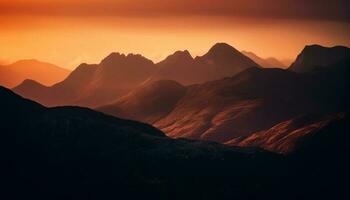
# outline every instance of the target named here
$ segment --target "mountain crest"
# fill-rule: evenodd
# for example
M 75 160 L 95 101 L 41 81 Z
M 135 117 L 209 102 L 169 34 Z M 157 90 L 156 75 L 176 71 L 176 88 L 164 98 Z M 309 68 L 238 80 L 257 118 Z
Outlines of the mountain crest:
M 314 70 L 318 67 L 325 67 L 336 64 L 339 62 L 350 59 L 350 48 L 345 47 L 343 46 L 325 47 L 318 45 L 307 45 L 301 52 L 298 56 L 294 63 L 290 66 L 289 70 L 297 72 L 310 72 Z
M 170 57 L 179 58 L 190 59 L 192 60 L 193 58 L 188 50 L 183 50 L 185 51 L 177 51 L 173 54 L 169 56 L 168 55 L 168 59 Z
M 207 54 L 203 56 L 210 57 L 224 57 L 229 56 L 233 54 L 240 54 L 240 52 L 233 47 L 229 45 L 226 43 L 217 43 L 212 47 L 211 47 Z
M 138 63 L 136 62 L 142 63 L 153 64 L 153 62 L 139 54 L 131 54 L 133 53 L 127 54 L 127 55 L 116 52 L 110 53 L 107 57 L 102 60 L 100 64 L 104 66 L 114 65 L 119 64 L 123 64 L 127 62 Z
M 118 52 L 113 52 L 110 54 L 102 60 L 100 64 L 105 64 L 112 63 L 116 61 L 118 61 L 122 59 L 126 58 L 125 54 L 122 54 Z
M 167 58 L 160 62 L 160 64 L 168 64 L 181 63 L 185 63 L 193 61 L 193 58 L 189 52 L 190 51 L 185 50 L 183 51 L 177 51 L 171 55 L 170 54 Z

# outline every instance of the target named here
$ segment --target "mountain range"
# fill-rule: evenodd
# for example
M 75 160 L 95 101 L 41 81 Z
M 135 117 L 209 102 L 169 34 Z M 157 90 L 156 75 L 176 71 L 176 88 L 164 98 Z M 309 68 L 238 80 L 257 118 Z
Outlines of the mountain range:
M 156 64 L 140 55 L 112 53 L 98 64 L 82 64 L 73 71 L 65 80 L 50 87 L 44 86 L 34 81 L 26 80 L 20 85 L 14 88 L 15 92 L 27 98 L 35 100 L 47 106 L 68 105 L 86 106 L 119 117 L 140 121 L 151 124 L 165 132 L 169 137 L 207 140 L 240 145 L 245 144 L 255 146 L 251 143 L 245 142 L 239 144 L 233 141 L 240 141 L 262 131 L 267 131 L 280 123 L 289 122 L 300 116 L 307 115 L 315 115 L 326 116 L 348 111 L 349 97 L 347 93 L 349 89 L 349 58 L 345 47 L 337 47 L 329 48 L 316 45 L 306 46 L 297 59 L 288 70 L 267 68 L 262 68 L 253 61 L 229 45 L 222 43 L 217 43 L 204 56 L 193 58 L 188 51 L 179 51 L 168 57 L 163 61 Z M 330 65 L 315 68 L 310 66 L 318 66 L 317 56 L 322 56 L 322 60 Z M 296 65 L 301 71 L 293 72 Z M 335 54 L 341 55 L 336 58 Z
M 261 68 L 250 68 L 232 77 L 189 86 L 184 86 L 174 81 L 162 81 L 146 83 L 110 104 L 95 109 L 112 115 L 141 121 L 152 124 L 163 131 L 169 136 L 177 138 L 186 138 L 207 140 L 227 143 L 241 137 L 248 137 L 256 132 L 267 130 L 280 123 L 287 122 L 303 115 L 335 115 L 340 112 L 348 111 L 350 99 L 348 93 L 350 86 L 349 68 L 350 63 L 347 59 L 312 72 L 296 73 L 289 70 Z
M 324 47 L 317 45 L 306 46 L 289 69 L 270 68 L 262 66 L 227 44 L 217 43 L 203 56 L 193 58 L 188 51 L 178 51 L 157 64 L 140 55 L 112 53 L 98 64 L 81 64 L 62 81 L 48 87 L 32 80 L 25 80 L 12 91 L 0 86 L 0 110 L 0 155 L 2 162 L 0 169 L 1 198 L 7 199 L 9 195 L 13 199 L 141 199 L 287 199 L 341 199 L 347 196 L 347 183 L 350 177 L 349 168 L 350 96 L 348 92 L 350 87 L 350 58 L 346 47 Z
M 32 79 L 37 81 L 46 86 L 50 86 L 62 80 L 68 76 L 70 72 L 68 69 L 65 69 L 52 64 L 35 60 L 21 60 L 14 63 L 6 65 L 0 65 L 0 85 L 10 88 L 12 88 L 18 85 L 27 79 Z
M 349 86 L 349 64 L 337 66 L 314 74 L 299 74 L 280 69 L 267 69 L 251 68 L 233 77 L 186 87 L 172 81 L 165 81 L 155 82 L 135 90 L 111 104 L 96 109 L 116 116 L 143 121 L 152 124 L 165 132 L 172 137 L 182 137 L 225 142 L 239 136 L 245 136 L 257 131 L 269 128 L 276 124 L 302 114 L 339 112 L 348 109 L 348 103 L 349 97 L 347 93 Z M 170 97 L 172 101 L 166 101 Z
M 47 106 L 70 105 L 75 105 L 91 107 L 101 106 L 114 101 L 119 97 L 123 96 L 143 83 L 167 79 L 174 80 L 186 85 L 188 84 L 201 83 L 222 78 L 231 76 L 251 67 L 261 67 L 253 61 L 228 44 L 222 43 L 217 43 L 204 55 L 200 57 L 192 58 L 188 51 L 177 52 L 159 63 L 155 64 L 151 61 L 141 55 L 112 53 L 104 59 L 98 64 L 82 64 L 75 69 L 66 79 L 50 87 L 46 87 L 34 81 L 25 81 L 13 89 L 16 93 L 39 102 Z
M 188 51 L 178 51 L 168 57 L 163 61 L 157 64 L 159 69 L 151 78 L 151 81 L 162 80 L 174 80 L 184 85 L 188 85 L 202 83 L 234 75 L 250 67 L 260 67 L 258 64 L 231 46 L 225 43 L 217 43 L 204 55 L 193 58 Z

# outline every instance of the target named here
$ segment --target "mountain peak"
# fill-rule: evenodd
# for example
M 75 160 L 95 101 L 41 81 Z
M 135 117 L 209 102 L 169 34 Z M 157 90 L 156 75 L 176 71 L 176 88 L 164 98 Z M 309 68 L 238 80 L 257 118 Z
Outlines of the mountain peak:
M 40 61 L 35 59 L 21 59 L 23 60 L 19 60 L 12 64 L 27 64 L 30 63 L 28 64 L 35 63 L 44 63 Z
M 316 44 L 311 44 L 313 45 L 306 45 L 302 51 L 302 53 L 311 53 L 313 54 L 326 52 L 324 53 L 330 53 L 331 51 L 341 53 L 345 51 L 349 51 L 349 48 L 344 46 L 339 46 L 327 47 Z
M 206 55 L 214 55 L 212 56 L 219 55 L 223 55 L 239 53 L 240 52 L 233 47 L 226 43 L 216 43 L 213 47 L 212 46 Z
M 20 84 L 29 85 L 42 85 L 40 83 L 34 80 L 30 79 L 26 79 Z
M 152 64 L 154 63 L 150 60 L 146 58 L 139 54 L 133 54 L 131 53 L 126 55 L 121 53 L 115 52 L 112 53 L 107 56 L 107 57 L 102 60 L 100 64 L 103 65 L 111 65 L 123 63 L 127 61 L 134 62 L 149 62 L 147 63 Z
M 203 60 L 208 63 L 213 63 L 217 64 L 221 66 L 226 66 L 232 76 L 234 74 L 238 71 L 254 66 L 259 67 L 259 65 L 236 49 L 228 44 L 224 43 L 216 43 L 206 54 L 201 57 L 197 57 L 197 59 L 199 59 Z
M 176 57 L 193 59 L 193 58 L 188 50 L 183 50 L 185 51 L 177 51 L 173 54 L 171 55 L 175 57 Z
M 185 50 L 183 51 L 177 51 L 171 55 L 170 55 L 164 59 L 164 60 L 159 63 L 161 64 L 163 64 L 168 63 L 166 64 L 173 63 L 182 63 L 190 61 L 193 61 L 193 58 L 189 52 L 190 51 Z
M 350 59 L 350 48 L 343 46 L 326 47 L 319 45 L 315 44 L 313 45 L 309 45 L 305 46 L 301 53 L 300 53 L 295 61 L 291 66 L 289 69 L 296 72 L 309 72 L 314 70 L 315 68 L 320 67 L 324 67 L 336 64 L 341 61 Z
M 122 54 L 118 52 L 113 52 L 110 54 L 101 61 L 101 64 L 106 64 L 114 62 L 120 60 L 127 57 L 124 55 L 126 54 Z
M 34 90 L 41 90 L 47 88 L 47 87 L 38 82 L 34 80 L 29 79 L 25 79 L 24 81 L 17 86 L 12 89 L 17 92 L 24 90 L 32 90 L 30 91 L 34 92 Z

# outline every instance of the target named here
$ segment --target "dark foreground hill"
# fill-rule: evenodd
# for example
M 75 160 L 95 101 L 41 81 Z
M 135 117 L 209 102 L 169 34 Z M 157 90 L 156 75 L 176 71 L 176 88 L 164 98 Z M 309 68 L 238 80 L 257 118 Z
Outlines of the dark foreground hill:
M 267 152 L 251 149 L 230 148 L 219 144 L 184 140 L 176 140 L 168 138 L 160 131 L 148 125 L 137 122 L 124 120 L 108 116 L 85 108 L 71 107 L 46 108 L 34 102 L 21 98 L 5 88 L 0 88 L 1 110 L 1 131 L 2 183 L 6 184 L 5 190 L 16 198 L 25 198 L 70 199 L 86 199 L 156 197 L 164 199 L 197 198 L 209 199 L 236 196 L 240 197 L 257 195 L 265 190 L 264 185 L 269 183 L 268 174 L 274 173 L 268 160 L 273 164 L 278 157 Z M 249 194 L 244 193 L 250 189 L 253 182 L 260 185 L 253 188 L 254 192 Z M 259 170 L 266 171 L 260 175 Z
M 34 102 L 21 98 L 5 88 L 0 88 L 1 114 L 0 154 L 2 159 L 1 171 L 2 195 L 8 199 L 140 199 L 291 199 L 306 199 L 341 198 L 347 185 L 342 182 L 348 177 L 348 158 L 349 148 L 346 144 L 349 140 L 349 122 L 347 117 L 324 130 L 316 139 L 311 138 L 305 141 L 295 153 L 289 156 L 281 156 L 255 149 L 233 148 L 214 143 L 168 138 L 160 131 L 146 124 L 111 117 L 85 108 L 69 107 L 46 108 Z

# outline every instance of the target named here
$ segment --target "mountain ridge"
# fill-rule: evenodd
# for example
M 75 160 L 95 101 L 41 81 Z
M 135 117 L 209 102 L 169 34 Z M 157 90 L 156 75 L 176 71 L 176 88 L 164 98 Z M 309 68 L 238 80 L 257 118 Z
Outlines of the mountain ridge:
M 350 58 L 350 48 L 343 46 L 326 47 L 319 45 L 307 45 L 301 52 L 296 59 L 291 65 L 288 69 L 292 71 L 298 72 L 301 73 L 306 72 L 310 72 L 318 68 L 323 67 L 330 66 L 338 63 L 344 60 L 349 60 Z
M 139 54 L 131 54 L 111 53 L 98 64 L 88 64 L 84 63 L 80 65 L 64 80 L 46 89 L 41 92 L 32 92 L 28 86 L 19 86 L 13 89 L 19 94 L 37 101 L 47 106 L 76 105 L 85 106 L 93 108 L 111 103 L 140 85 L 144 83 L 160 80 L 173 80 L 185 85 L 194 84 L 231 76 L 251 66 L 259 66 L 241 53 L 233 47 L 225 43 L 217 43 L 204 55 L 193 59 L 188 51 L 178 51 L 168 57 L 164 60 L 156 64 Z M 37 91 L 39 87 L 31 89 Z M 226 59 L 221 61 L 221 58 Z
M 67 77 L 71 70 L 66 69 L 50 63 L 36 60 L 37 59 L 22 59 L 24 60 L 19 60 L 11 64 L 4 65 L 0 65 L 0 85 L 10 88 L 12 88 L 18 85 L 26 79 L 33 79 L 42 84 L 49 86 L 54 84 L 62 80 Z
M 182 137 L 194 139 L 212 140 L 218 142 L 226 142 L 236 137 L 243 136 L 248 136 L 260 130 L 268 129 L 281 122 L 288 120 L 301 114 L 314 114 L 342 112 L 350 108 L 347 102 L 350 98 L 346 93 L 346 89 L 350 87 L 348 61 L 334 66 L 325 68 L 316 72 L 302 74 L 283 69 L 273 68 L 260 68 L 252 67 L 230 78 L 226 78 L 209 82 L 188 86 L 184 95 L 179 99 L 170 112 L 159 120 L 155 121 L 149 121 L 147 116 L 140 117 L 136 108 L 132 112 L 134 116 L 138 116 L 137 120 L 151 123 L 156 127 L 164 131 L 168 136 L 177 138 Z M 139 107 L 143 108 L 142 103 L 155 94 L 143 93 L 142 98 L 138 99 Z M 128 95 L 122 100 L 128 102 Z M 128 112 L 127 107 L 124 107 L 124 112 Z M 115 108 L 120 107 L 116 101 Z M 112 114 L 106 109 L 102 111 Z
M 282 62 L 275 58 L 274 57 L 262 58 L 256 55 L 255 53 L 247 51 L 242 51 L 242 53 L 254 61 L 261 66 L 265 68 L 286 68 L 285 64 L 282 63 Z

